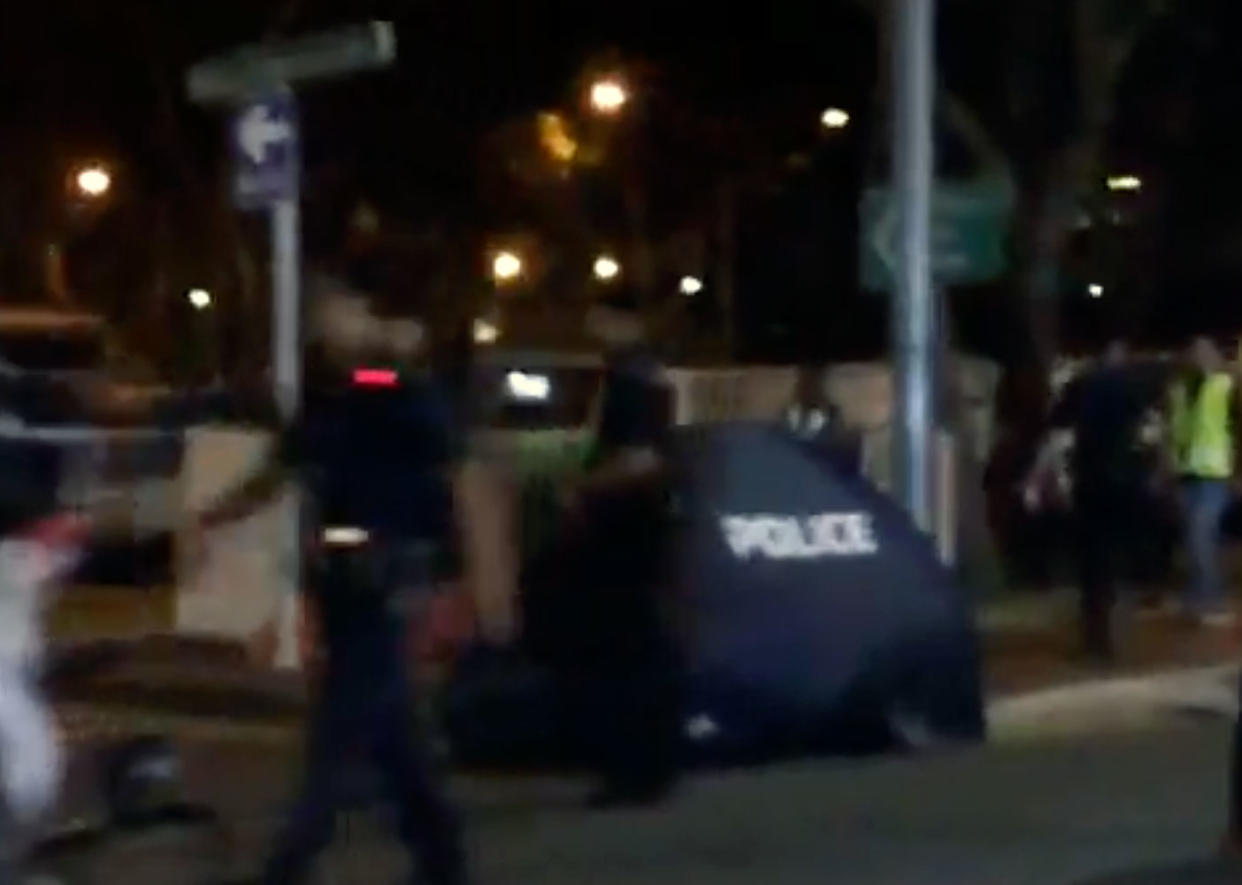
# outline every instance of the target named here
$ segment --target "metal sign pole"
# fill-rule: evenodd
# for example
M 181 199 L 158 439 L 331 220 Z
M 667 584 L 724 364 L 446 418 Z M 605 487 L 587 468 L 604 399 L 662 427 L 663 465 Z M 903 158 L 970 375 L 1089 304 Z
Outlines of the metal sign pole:
M 895 99 L 895 178 L 900 205 L 899 256 L 893 318 L 898 421 L 894 424 L 894 478 L 902 501 L 921 529 L 932 529 L 931 487 L 933 394 L 934 322 L 930 230 L 933 169 L 934 0 L 899 0 L 896 7 L 893 76 Z
M 273 284 L 272 339 L 273 393 L 282 417 L 286 423 L 295 420 L 299 409 L 302 375 L 300 290 L 300 209 L 297 195 L 276 200 L 270 211 Z M 301 546 L 301 497 L 296 489 L 290 489 L 283 502 L 279 533 L 284 573 L 288 582 L 279 598 L 276 667 L 296 668 L 300 662 L 297 635 L 298 601 L 302 575 Z
M 288 421 L 295 416 L 300 404 L 302 372 L 301 362 L 300 269 L 300 210 L 297 196 L 277 200 L 271 208 L 271 233 L 273 276 L 273 312 L 272 345 L 273 391 L 282 416 Z

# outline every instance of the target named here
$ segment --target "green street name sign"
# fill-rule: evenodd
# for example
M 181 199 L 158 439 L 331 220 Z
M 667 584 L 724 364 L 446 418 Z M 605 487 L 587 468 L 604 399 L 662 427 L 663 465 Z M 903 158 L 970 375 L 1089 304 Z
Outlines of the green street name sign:
M 396 35 L 391 23 L 375 21 L 282 42 L 247 46 L 221 57 L 196 64 L 188 73 L 187 86 L 191 99 L 199 103 L 230 102 L 287 85 L 359 71 L 386 67 L 396 58 Z
M 936 183 L 933 196 L 932 219 L 932 270 L 936 283 L 944 285 L 983 283 L 999 277 L 1008 267 L 1007 240 L 1014 203 L 1013 187 L 1005 179 L 984 178 L 972 181 Z M 876 291 L 890 291 L 894 288 L 899 256 L 900 213 L 895 191 L 889 187 L 873 187 L 864 191 L 860 209 L 861 282 L 864 289 Z

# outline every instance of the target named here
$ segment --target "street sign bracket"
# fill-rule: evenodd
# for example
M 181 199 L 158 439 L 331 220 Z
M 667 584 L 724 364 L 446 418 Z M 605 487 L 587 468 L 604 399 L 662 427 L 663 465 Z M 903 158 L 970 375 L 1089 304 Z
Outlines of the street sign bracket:
M 274 43 L 253 44 L 216 58 L 207 60 L 192 67 L 187 76 L 187 88 L 192 101 L 205 104 L 226 104 L 239 102 L 287 85 L 386 67 L 395 60 L 397 49 L 395 30 L 390 22 L 374 21 L 364 24 Z

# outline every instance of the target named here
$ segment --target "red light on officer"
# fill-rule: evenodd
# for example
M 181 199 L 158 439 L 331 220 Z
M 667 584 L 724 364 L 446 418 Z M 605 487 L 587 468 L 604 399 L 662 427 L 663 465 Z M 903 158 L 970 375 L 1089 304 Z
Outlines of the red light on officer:
M 397 371 L 386 369 L 360 368 L 353 371 L 353 382 L 355 386 L 364 387 L 394 387 L 398 385 L 399 377 Z

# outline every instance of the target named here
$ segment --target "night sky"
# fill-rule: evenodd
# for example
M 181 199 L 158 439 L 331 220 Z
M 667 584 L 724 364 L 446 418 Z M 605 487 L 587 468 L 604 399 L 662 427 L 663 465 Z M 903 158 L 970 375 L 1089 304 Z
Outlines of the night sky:
M 644 66 L 644 81 L 689 116 L 729 122 L 713 135 L 688 135 L 664 120 L 651 137 L 682 141 L 646 169 L 654 203 L 685 188 L 699 168 L 735 161 L 743 145 L 771 168 L 740 198 L 738 259 L 740 353 L 763 360 L 876 354 L 884 341 L 884 299 L 857 291 L 857 200 L 864 181 L 882 174 L 884 133 L 876 106 L 877 44 L 874 21 L 854 3 L 787 0 L 764 7 L 701 3 L 431 3 L 232 0 L 192 4 L 50 0 L 0 12 L 0 156 L 8 173 L 0 187 L 0 278 L 9 291 L 32 285 L 17 246 L 45 227 L 69 224 L 97 298 L 113 315 L 127 311 L 126 292 L 141 285 L 156 252 L 175 253 L 172 288 L 208 272 L 214 257 L 203 254 L 203 200 L 218 200 L 226 187 L 225 116 L 186 103 L 183 76 L 188 64 L 245 42 L 374 18 L 392 20 L 398 31 L 400 62 L 394 69 L 304 91 L 308 233 L 333 224 L 360 197 L 378 208 L 387 225 L 416 235 L 432 228 L 477 241 L 523 217 L 521 205 L 487 187 L 485 141 L 502 126 L 546 108 L 572 108 L 583 71 L 604 58 Z M 1065 340 L 1081 345 L 1106 332 L 1125 302 L 1084 303 L 1080 283 L 1103 273 L 1120 294 L 1134 273 L 1145 280 L 1142 330 L 1242 325 L 1237 288 L 1242 271 L 1241 172 L 1236 164 L 1242 73 L 1235 3 L 1187 1 L 1146 31 L 1118 87 L 1106 161 L 1141 171 L 1152 186 L 1141 209 L 1142 232 L 1112 248 L 1078 244 L 1064 282 Z M 1068 30 L 1058 32 L 1070 0 L 1033 4 L 1039 15 L 1001 17 L 983 0 L 944 0 L 939 39 L 944 84 L 967 101 L 1003 147 L 1016 155 L 1064 138 L 1077 113 Z M 1023 323 L 1012 307 L 1012 280 L 953 295 L 957 337 L 971 349 L 1003 352 Z M 63 217 L 63 176 L 82 158 L 98 157 L 118 169 L 117 203 L 100 218 Z M 847 107 L 855 116 L 849 133 L 828 145 L 814 123 L 827 105 Z M 941 164 L 955 172 L 957 146 L 941 134 Z M 1013 62 L 1023 41 L 1044 40 L 1025 66 Z M 684 143 L 698 138 L 703 160 Z

